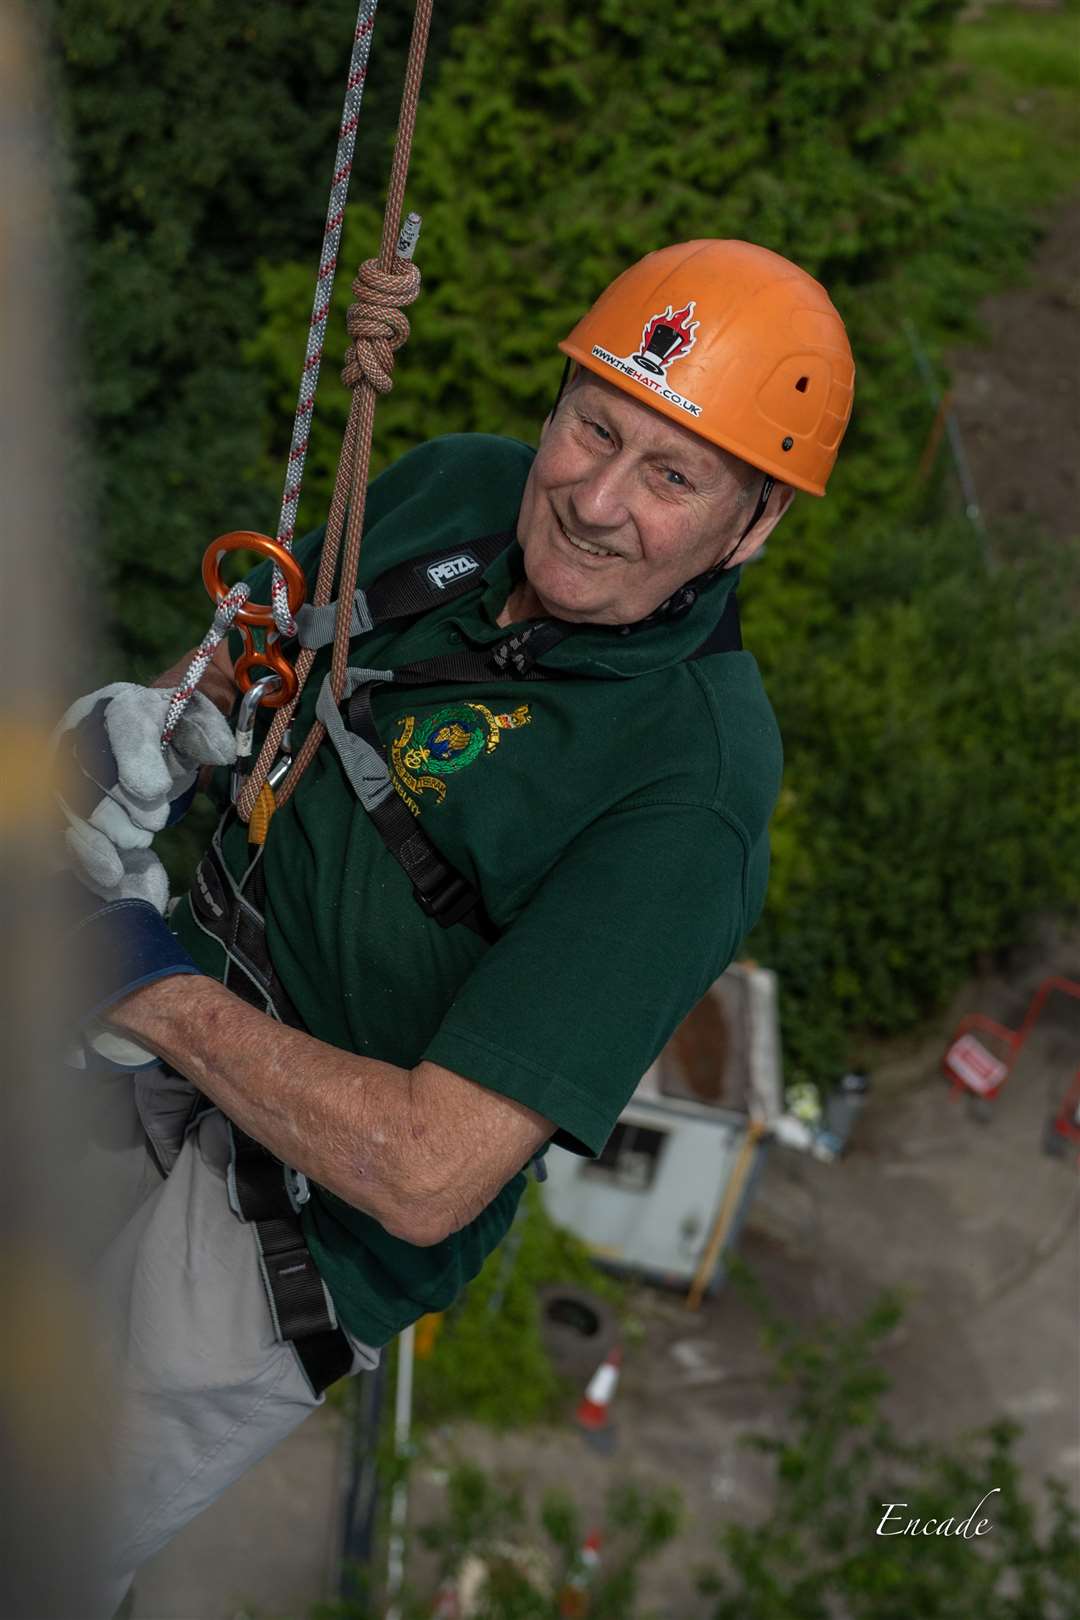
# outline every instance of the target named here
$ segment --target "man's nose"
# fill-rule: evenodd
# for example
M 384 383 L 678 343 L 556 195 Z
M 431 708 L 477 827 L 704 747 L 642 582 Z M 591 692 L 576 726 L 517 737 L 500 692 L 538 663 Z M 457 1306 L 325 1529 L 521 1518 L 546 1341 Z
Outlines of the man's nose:
M 630 469 L 621 456 L 617 454 L 593 465 L 585 476 L 573 485 L 569 493 L 571 514 L 583 528 L 611 529 L 622 524 L 628 515 Z

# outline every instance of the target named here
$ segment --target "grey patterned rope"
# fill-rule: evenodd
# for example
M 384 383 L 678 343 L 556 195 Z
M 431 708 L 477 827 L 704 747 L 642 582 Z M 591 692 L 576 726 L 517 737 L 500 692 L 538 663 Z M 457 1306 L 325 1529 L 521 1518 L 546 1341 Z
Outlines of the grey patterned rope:
M 378 0 L 361 0 L 358 14 L 327 213 L 326 226 L 314 294 L 308 341 L 302 370 L 276 539 L 291 550 L 295 535 L 295 527 L 320 367 L 325 341 L 335 269 L 337 265 L 347 196 L 376 10 Z M 278 567 L 273 568 L 272 599 L 276 626 L 283 637 L 295 634 L 295 625 L 289 611 L 285 581 Z
M 291 552 L 321 361 L 324 346 L 362 99 L 378 0 L 360 0 L 354 37 L 311 318 L 286 469 L 277 538 Z M 181 716 L 223 637 L 227 634 L 249 594 L 246 586 L 236 585 L 218 605 L 211 626 L 196 651 L 175 692 L 167 712 L 162 737 L 162 751 L 168 747 Z M 295 634 L 284 578 L 276 564 L 272 574 L 271 598 L 276 628 L 283 638 Z

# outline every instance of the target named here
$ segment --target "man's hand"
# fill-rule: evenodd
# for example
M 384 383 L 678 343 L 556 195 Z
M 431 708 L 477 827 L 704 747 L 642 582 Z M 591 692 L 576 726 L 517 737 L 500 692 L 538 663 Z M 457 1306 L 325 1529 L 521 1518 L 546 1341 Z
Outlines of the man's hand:
M 148 850 L 155 833 L 181 817 L 194 793 L 200 768 L 233 763 L 236 745 L 227 721 L 208 697 L 196 691 L 165 753 L 159 742 L 172 691 L 117 682 L 77 701 L 66 713 L 54 737 L 59 764 L 67 769 L 57 795 L 68 825 L 65 843 L 73 871 L 93 893 L 106 900 L 139 897 L 163 909 L 168 897 L 160 865 Z
M 171 693 L 191 655 L 151 689 L 118 683 L 79 701 L 67 712 L 54 737 L 57 763 L 64 775 L 57 798 L 67 824 L 63 864 L 87 893 L 80 926 L 108 941 L 98 963 L 108 984 L 112 956 L 120 962 L 115 994 L 122 994 L 145 974 L 192 973 L 194 965 L 172 937 L 162 919 L 170 895 L 165 869 L 149 846 L 156 831 L 181 817 L 193 797 L 200 773 L 233 761 L 236 747 L 226 719 L 236 691 L 228 649 L 223 644 L 181 721 L 170 748 L 162 755 L 160 736 Z M 128 1069 L 154 1061 L 153 1053 L 89 1017 L 83 1024 L 82 1038 L 101 1058 Z M 115 993 L 110 991 L 98 1006 L 99 1013 Z M 90 894 L 107 903 L 95 908 Z M 136 963 L 134 968 L 122 966 L 125 957 Z

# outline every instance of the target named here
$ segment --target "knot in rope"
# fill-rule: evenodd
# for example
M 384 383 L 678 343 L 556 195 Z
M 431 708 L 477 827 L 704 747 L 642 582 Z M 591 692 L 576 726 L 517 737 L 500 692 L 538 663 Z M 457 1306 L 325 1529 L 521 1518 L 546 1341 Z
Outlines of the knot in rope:
M 393 383 L 394 353 L 408 338 L 411 325 L 400 306 L 412 303 L 420 295 L 420 270 L 410 261 L 394 257 L 395 270 L 383 272 L 374 259 L 363 262 L 352 284 L 352 291 L 357 301 L 349 306 L 346 319 L 347 330 L 353 341 L 342 371 L 342 381 L 353 390 L 361 380 L 367 380 L 379 395 L 389 393 Z

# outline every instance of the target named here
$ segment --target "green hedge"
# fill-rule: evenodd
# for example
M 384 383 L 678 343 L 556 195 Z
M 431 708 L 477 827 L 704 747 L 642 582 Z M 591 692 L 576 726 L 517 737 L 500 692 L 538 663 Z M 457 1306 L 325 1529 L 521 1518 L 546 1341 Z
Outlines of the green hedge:
M 531 440 L 553 397 L 562 363 L 554 345 L 615 274 L 650 248 L 698 236 L 745 236 L 796 259 L 824 280 L 853 324 L 857 352 L 864 319 L 852 290 L 885 271 L 919 228 L 927 181 L 904 158 L 908 142 L 936 115 L 955 0 L 823 0 L 815 4 L 770 0 L 604 3 L 584 11 L 564 0 L 538 8 L 517 0 L 495 0 L 474 25 L 458 27 L 421 108 L 408 195 L 425 220 L 417 257 L 425 278 L 396 391 L 380 403 L 376 429 L 376 467 L 436 432 L 497 429 Z M 281 455 L 303 346 L 301 317 L 310 271 L 300 266 L 265 270 L 266 319 L 248 353 L 274 381 Z M 345 411 L 344 393 L 329 386 L 321 402 L 306 517 L 313 526 L 325 505 Z M 380 224 L 372 207 L 352 209 L 342 261 L 350 267 L 376 250 Z M 891 456 L 892 483 L 901 483 L 909 463 L 898 446 Z M 339 332 L 349 294 L 344 282 L 338 289 Z
M 89 531 L 98 537 L 87 584 L 104 606 L 110 679 L 122 672 L 141 679 L 168 665 L 205 630 L 208 609 L 198 574 L 202 551 L 212 536 L 236 527 L 275 530 L 285 463 L 263 459 L 267 422 L 264 380 L 244 363 L 244 347 L 263 319 L 258 267 L 302 255 L 309 269 L 305 304 L 290 315 L 292 334 L 306 332 L 356 11 L 355 0 L 294 0 L 273 6 L 246 0 L 46 0 L 37 17 L 47 32 L 69 199 L 69 293 L 83 360 L 79 403 L 92 457 L 84 475 Z M 371 86 L 366 89 L 355 194 L 379 195 L 382 148 L 394 118 L 409 17 L 406 9 L 385 4 L 377 17 Z M 436 60 L 449 25 L 441 15 L 432 38 Z M 478 0 L 456 0 L 457 15 L 475 15 Z M 295 404 L 298 368 L 292 378 L 288 422 Z
M 1080 566 L 1071 547 L 1025 539 L 1025 556 L 988 574 L 971 527 L 958 523 L 904 532 L 869 524 L 837 548 L 829 578 L 833 616 L 797 640 L 794 656 L 781 638 L 782 591 L 773 589 L 771 622 L 758 615 L 767 604 L 755 595 L 747 616 L 747 643 L 771 649 L 765 680 L 783 723 L 788 769 L 773 828 L 773 867 L 764 920 L 750 940 L 750 952 L 777 969 L 782 984 L 787 1080 L 830 1078 L 849 1062 L 851 1032 L 893 1033 L 909 1027 L 950 996 L 976 956 L 1014 942 L 1035 910 L 1080 905 L 1080 622 Z

